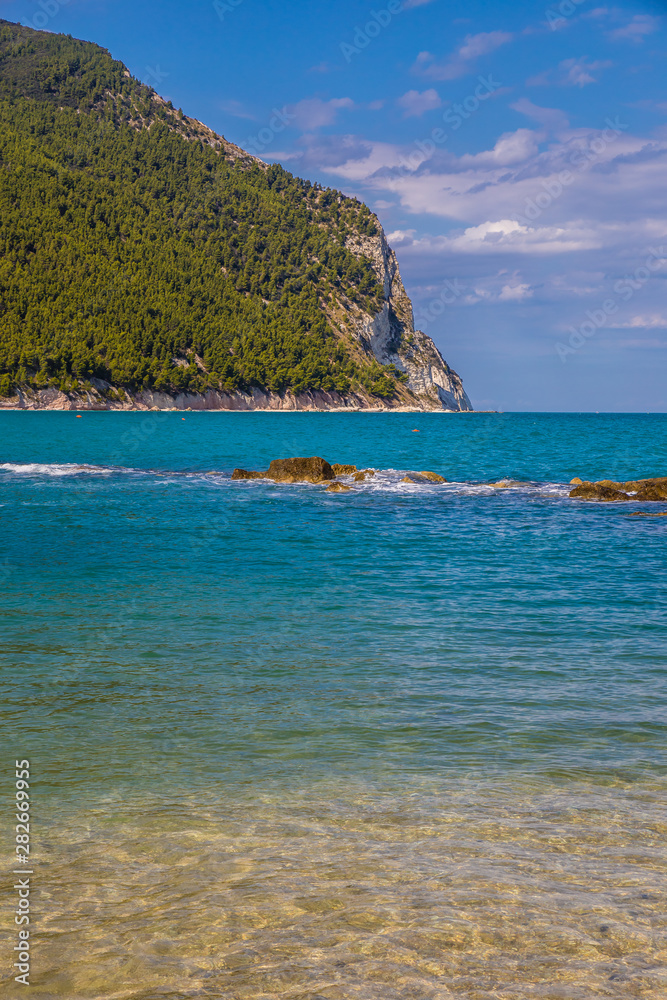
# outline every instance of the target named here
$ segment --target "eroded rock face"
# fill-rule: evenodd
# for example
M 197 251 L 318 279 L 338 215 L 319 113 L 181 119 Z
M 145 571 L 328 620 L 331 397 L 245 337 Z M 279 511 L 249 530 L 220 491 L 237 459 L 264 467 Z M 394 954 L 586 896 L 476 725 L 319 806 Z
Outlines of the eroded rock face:
M 593 483 L 576 479 L 571 482 L 580 482 L 568 495 L 573 498 L 608 501 L 617 500 L 628 500 L 641 502 L 660 501 L 667 500 L 667 477 L 656 477 L 646 479 L 627 481 L 600 480 Z
M 663 485 L 656 483 L 648 483 L 639 490 L 632 499 L 639 501 L 660 501 L 667 500 L 667 484 Z
M 407 388 L 428 408 L 470 412 L 472 406 L 458 374 L 450 368 L 430 338 L 420 330 L 415 330 L 412 304 L 404 288 L 395 253 L 388 244 L 382 228 L 377 220 L 378 232 L 374 237 L 357 233 L 347 238 L 345 247 L 356 255 L 370 259 L 379 282 L 383 287 L 386 302 L 375 316 L 361 314 L 356 323 L 355 334 L 364 352 L 374 358 L 381 364 L 392 364 L 408 377 Z
M 272 461 L 266 474 L 266 478 L 279 482 L 293 483 L 298 482 L 306 482 L 317 483 L 325 481 L 331 481 L 335 479 L 335 474 L 330 464 L 320 457 L 298 457 L 294 458 L 282 459 Z
M 600 484 L 589 482 L 585 482 L 571 490 L 569 496 L 572 498 L 610 502 L 615 501 L 628 501 L 630 498 L 627 494 L 619 490 Z
M 663 487 L 667 486 L 667 477 L 656 477 L 624 482 L 607 480 L 596 481 L 595 485 L 608 487 L 625 491 L 633 492 L 637 492 L 651 486 Z
M 357 469 L 356 465 L 334 463 L 331 467 L 333 471 L 336 476 L 352 474 L 356 473 Z

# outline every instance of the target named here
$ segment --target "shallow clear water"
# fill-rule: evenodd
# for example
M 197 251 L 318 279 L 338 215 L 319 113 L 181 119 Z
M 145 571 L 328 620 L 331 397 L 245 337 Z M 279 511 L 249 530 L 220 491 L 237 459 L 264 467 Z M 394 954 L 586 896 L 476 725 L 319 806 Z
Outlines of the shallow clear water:
M 630 516 L 667 510 L 667 504 L 594 504 L 567 498 L 571 477 L 624 479 L 667 474 L 667 415 L 275 414 L 1 413 L 0 418 L 0 576 L 2 580 L 2 768 L 10 794 L 15 756 L 32 759 L 37 901 L 32 992 L 41 998 L 304 998 L 662 997 L 667 987 L 665 841 L 666 624 L 664 579 L 667 518 Z M 321 486 L 230 481 L 233 467 L 264 468 L 271 459 L 300 453 L 377 468 L 377 475 L 348 494 L 326 494 Z M 401 485 L 404 473 L 426 468 L 447 476 L 447 486 Z M 11 980 L 7 949 L 2 962 L 8 996 L 22 992 Z M 12 817 L 4 813 L 3 848 L 10 843 Z

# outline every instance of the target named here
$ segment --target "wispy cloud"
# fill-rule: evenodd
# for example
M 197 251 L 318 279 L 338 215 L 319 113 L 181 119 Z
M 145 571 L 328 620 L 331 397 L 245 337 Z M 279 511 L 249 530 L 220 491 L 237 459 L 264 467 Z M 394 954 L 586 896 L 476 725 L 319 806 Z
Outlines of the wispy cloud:
M 565 113 L 558 109 L 546 108 L 536 105 L 527 98 L 523 97 L 510 105 L 511 108 L 538 122 L 543 127 L 551 131 L 558 131 L 569 127 L 569 122 Z
M 498 298 L 499 302 L 521 302 L 533 296 L 534 292 L 530 285 L 525 283 L 519 283 L 515 284 L 507 284 L 503 286 Z
M 243 103 L 236 100 L 230 99 L 220 103 L 221 110 L 237 118 L 252 120 L 256 120 L 256 116 L 252 113 L 248 111 Z
M 404 117 L 421 117 L 425 112 L 439 108 L 443 105 L 441 99 L 435 88 L 431 88 L 422 92 L 415 90 L 410 90 L 397 99 L 396 104 L 404 111 Z
M 351 109 L 355 107 L 354 101 L 348 97 L 336 98 L 325 101 L 319 98 L 304 99 L 289 107 L 290 113 L 294 116 L 293 120 L 295 126 L 304 130 L 311 130 L 334 123 L 340 109 Z
M 660 18 L 646 14 L 637 14 L 625 26 L 617 28 L 609 32 L 608 37 L 613 40 L 627 40 L 635 42 L 642 42 L 646 36 L 653 33 L 658 30 L 660 23 Z
M 639 328 L 646 329 L 667 328 L 667 318 L 659 314 L 653 314 L 649 315 L 639 315 L 632 317 L 629 321 L 622 323 L 615 323 L 611 324 L 614 328 L 621 329 Z
M 477 59 L 492 52 L 511 41 L 513 37 L 511 33 L 500 31 L 494 31 L 466 36 L 464 42 L 457 51 L 445 59 L 438 61 L 432 53 L 424 51 L 419 54 L 413 67 L 413 71 L 434 80 L 450 80 L 455 79 L 473 71 L 474 65 Z
M 527 80 L 527 85 L 536 86 L 544 85 L 577 86 L 581 88 L 589 84 L 598 82 L 598 76 L 593 74 L 614 64 L 608 60 L 590 60 L 585 57 L 581 57 L 577 59 L 571 58 L 561 61 L 556 71 L 546 71 Z

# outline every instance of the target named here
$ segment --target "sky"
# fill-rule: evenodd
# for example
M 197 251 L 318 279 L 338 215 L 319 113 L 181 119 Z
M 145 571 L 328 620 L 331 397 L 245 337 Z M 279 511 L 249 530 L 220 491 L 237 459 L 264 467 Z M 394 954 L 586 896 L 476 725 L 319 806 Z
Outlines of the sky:
M 450 365 L 458 371 L 476 409 L 667 412 L 667 0 L 601 5 L 593 0 L 565 0 L 551 4 L 521 0 L 378 0 L 374 3 L 343 0 L 327 4 L 256 0 L 0 0 L 0 17 L 98 42 L 178 107 L 268 162 L 276 161 L 295 174 L 359 197 L 377 213 L 397 256 L 418 326 L 432 337 Z

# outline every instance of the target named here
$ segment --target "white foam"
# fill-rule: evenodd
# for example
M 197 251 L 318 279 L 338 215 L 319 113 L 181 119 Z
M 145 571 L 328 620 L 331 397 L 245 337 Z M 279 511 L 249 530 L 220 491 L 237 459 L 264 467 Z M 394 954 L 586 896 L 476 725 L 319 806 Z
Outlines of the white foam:
M 0 470 L 22 475 L 42 475 L 59 477 L 84 474 L 94 474 L 101 475 L 111 473 L 111 469 L 98 466 L 82 465 L 67 463 L 62 464 L 54 463 L 1 463 Z

